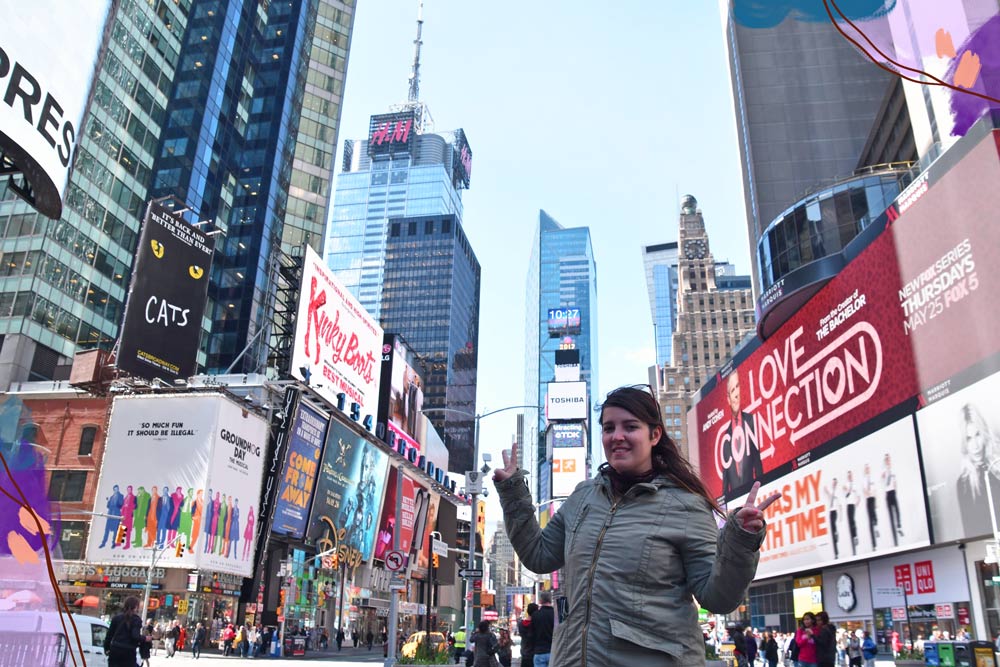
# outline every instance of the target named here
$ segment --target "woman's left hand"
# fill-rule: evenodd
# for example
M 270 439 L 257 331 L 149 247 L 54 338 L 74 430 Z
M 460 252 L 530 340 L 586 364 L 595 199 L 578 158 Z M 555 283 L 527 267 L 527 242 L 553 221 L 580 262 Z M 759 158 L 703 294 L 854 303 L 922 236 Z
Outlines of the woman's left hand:
M 760 482 L 755 482 L 752 487 L 747 498 L 746 503 L 736 514 L 735 518 L 742 529 L 751 533 L 755 533 L 761 530 L 764 525 L 764 510 L 781 497 L 782 493 L 776 492 L 772 493 L 757 504 L 756 497 L 760 487 Z

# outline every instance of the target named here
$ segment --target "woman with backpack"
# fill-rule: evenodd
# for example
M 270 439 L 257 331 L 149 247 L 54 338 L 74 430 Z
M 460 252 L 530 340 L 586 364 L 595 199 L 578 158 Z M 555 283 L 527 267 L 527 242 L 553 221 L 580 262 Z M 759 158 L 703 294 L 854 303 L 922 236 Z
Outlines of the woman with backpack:
M 108 667 L 136 667 L 136 650 L 142 642 L 142 622 L 137 612 L 141 604 L 137 597 L 129 596 L 124 603 L 123 611 L 112 619 L 110 626 L 105 636 L 103 648 L 108 658 Z
M 472 667 L 498 667 L 498 662 L 496 656 L 499 646 L 499 642 L 496 636 L 491 632 L 489 622 L 487 621 L 481 621 L 477 627 L 477 631 L 473 634 L 470 642 L 473 648 L 473 658 Z

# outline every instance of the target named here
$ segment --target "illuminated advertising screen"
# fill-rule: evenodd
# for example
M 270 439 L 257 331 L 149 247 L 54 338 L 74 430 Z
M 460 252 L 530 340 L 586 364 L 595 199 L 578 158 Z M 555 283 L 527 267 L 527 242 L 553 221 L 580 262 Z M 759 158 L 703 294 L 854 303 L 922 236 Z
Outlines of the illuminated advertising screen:
M 760 494 L 781 491 L 782 497 L 767 510 L 768 532 L 762 547 L 757 573 L 762 578 L 860 559 L 868 559 L 930 544 L 913 418 L 904 418 L 837 451 L 761 487 Z M 745 502 L 745 497 L 738 497 L 729 505 L 738 507 Z
M 371 558 L 377 526 L 373 520 L 379 513 L 385 488 L 388 457 L 383 451 L 347 426 L 334 419 L 329 424 L 326 442 L 317 479 L 308 534 L 320 551 L 335 549 L 336 562 L 344 565 L 352 571 Z
M 918 411 L 917 420 L 923 454 L 928 498 L 935 539 L 942 542 L 990 535 L 993 531 L 989 509 L 989 494 L 993 495 L 993 504 L 1000 503 L 1000 374 L 996 374 L 956 391 Z
M 583 420 L 588 416 L 587 387 L 586 382 L 581 381 L 577 382 L 551 382 L 547 384 L 546 416 L 549 421 L 562 420 Z
M 422 453 L 426 426 L 426 421 L 421 413 L 424 396 L 422 376 L 416 371 L 408 359 L 415 361 L 415 357 L 399 335 L 388 333 L 383 336 L 381 363 L 381 395 L 379 399 L 378 420 L 387 430 L 395 433 L 397 438 L 405 440 L 410 448 Z
M 13 160 L 26 178 L 34 196 L 36 209 L 52 219 L 58 219 L 62 213 L 62 203 L 78 141 L 83 133 L 82 122 L 99 62 L 111 0 L 93 0 L 67 3 L 60 0 L 38 0 L 27 4 L 6 5 L 0 23 L 0 88 L 5 94 L 0 109 L 0 151 Z
M 563 448 L 553 450 L 552 467 L 552 497 L 562 497 L 569 496 L 578 484 L 586 479 L 586 448 L 581 447 Z
M 559 423 L 552 425 L 552 446 L 556 448 L 584 447 L 584 439 L 584 428 L 582 423 L 571 423 L 567 424 Z
M 409 151 L 416 135 L 415 116 L 413 111 L 371 115 L 369 133 L 368 153 L 372 156 Z
M 453 165 L 453 182 L 458 189 L 467 189 L 470 185 L 472 165 L 472 152 L 463 129 L 459 128 L 455 133 Z
M 1000 227 L 992 222 L 1000 206 L 1000 189 L 989 185 L 1000 180 L 996 133 L 970 132 L 931 166 L 925 175 L 927 187 L 902 193 L 908 204 L 902 215 L 892 209 L 872 225 L 882 231 L 833 279 L 767 340 L 748 347 L 732 370 L 706 385 L 692 415 L 697 430 L 699 468 L 710 494 L 732 498 L 743 494 L 755 479 L 771 480 L 829 453 L 884 423 L 886 411 L 897 409 L 902 415 L 915 409 L 917 395 L 948 380 L 954 374 L 1000 352 L 1000 310 L 993 305 L 993 295 L 1000 292 L 1000 272 L 984 270 L 1000 263 Z
M 350 412 L 351 403 L 359 404 L 358 422 L 370 415 L 373 421 L 377 415 L 379 398 L 381 352 L 383 341 L 383 330 L 334 275 L 323 260 L 311 247 L 306 247 L 290 371 L 292 376 L 307 383 L 330 404 L 338 405 L 338 394 L 345 394 L 345 411 Z
M 272 528 L 273 533 L 301 539 L 307 527 L 310 502 L 313 494 L 328 422 L 327 418 L 304 403 L 299 402 L 288 439 L 288 448 L 282 480 L 279 486 Z
M 135 266 L 125 309 L 116 364 L 118 368 L 134 376 L 150 379 L 159 378 L 169 382 L 190 377 L 197 371 L 197 355 L 202 329 L 202 320 L 206 304 L 214 244 L 212 239 L 159 203 L 151 202 L 147 208 L 140 237 Z
M 549 308 L 547 312 L 548 324 L 548 330 L 551 337 L 556 337 L 568 335 L 579 335 L 581 332 L 581 309 L 574 307 Z
M 204 394 L 193 396 L 118 397 L 114 400 L 94 512 L 123 518 L 97 520 L 88 544 L 87 561 L 93 563 L 134 564 L 149 565 L 149 547 L 156 546 L 166 549 L 159 558 L 164 567 L 199 568 L 251 577 L 258 519 L 257 514 L 267 439 L 266 421 L 225 397 Z M 119 523 L 124 526 L 124 544 L 114 543 Z M 178 559 L 174 547 L 179 540 L 185 547 Z

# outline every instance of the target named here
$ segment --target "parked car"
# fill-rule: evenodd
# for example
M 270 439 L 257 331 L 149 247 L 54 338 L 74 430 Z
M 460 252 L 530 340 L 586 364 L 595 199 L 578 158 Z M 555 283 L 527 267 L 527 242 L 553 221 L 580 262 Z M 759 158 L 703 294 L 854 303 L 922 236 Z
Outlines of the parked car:
M 69 619 L 64 617 L 65 629 L 58 613 L 34 611 L 7 611 L 0 614 L 0 655 L 8 656 L 19 655 L 34 667 L 63 667 L 74 664 L 68 652 L 77 656 L 77 664 L 82 664 L 79 653 L 81 646 L 88 667 L 107 667 L 107 660 L 102 646 L 109 626 L 98 618 L 72 614 L 76 629 L 75 634 Z M 76 640 L 78 634 L 80 642 L 78 647 Z
M 411 634 L 407 640 L 403 645 L 401 652 L 403 657 L 408 658 L 415 658 L 417 647 L 425 642 L 426 633 L 422 630 Z M 429 635 L 429 640 L 432 650 L 442 653 L 448 652 L 448 645 L 445 636 L 439 632 L 431 632 Z

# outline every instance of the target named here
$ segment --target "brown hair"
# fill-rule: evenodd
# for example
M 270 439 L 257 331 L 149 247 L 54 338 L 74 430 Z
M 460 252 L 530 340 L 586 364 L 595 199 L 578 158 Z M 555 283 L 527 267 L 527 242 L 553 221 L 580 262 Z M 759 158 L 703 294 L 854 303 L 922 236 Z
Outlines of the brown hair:
M 654 471 L 665 476 L 692 494 L 703 498 L 715 512 L 721 516 L 725 514 L 716 500 L 711 497 L 700 478 L 686 458 L 682 455 L 675 442 L 668 436 L 659 405 L 647 384 L 642 389 L 635 387 L 621 387 L 609 392 L 601 408 L 599 423 L 603 424 L 603 412 L 605 407 L 618 407 L 630 413 L 640 420 L 649 425 L 651 435 L 653 429 L 657 427 L 661 428 L 661 436 L 652 449 L 652 462 Z
M 125 599 L 123 607 L 123 613 L 127 615 L 135 615 L 140 606 L 140 602 L 138 598 L 134 596 L 130 596 Z

